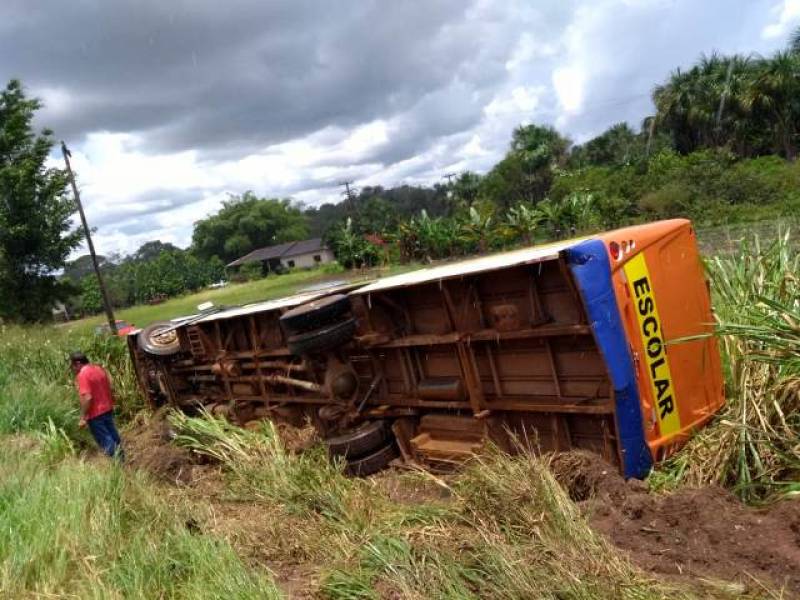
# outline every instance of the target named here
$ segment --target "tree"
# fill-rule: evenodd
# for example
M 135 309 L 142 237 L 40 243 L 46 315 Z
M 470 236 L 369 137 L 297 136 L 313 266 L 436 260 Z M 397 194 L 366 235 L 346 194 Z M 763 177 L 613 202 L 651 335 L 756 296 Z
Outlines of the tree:
M 780 52 L 766 62 L 749 90 L 747 102 L 750 107 L 763 111 L 770 119 L 774 133 L 774 148 L 788 159 L 793 160 L 798 152 L 796 139 L 800 117 L 800 56 L 791 52 Z
M 564 165 L 570 142 L 559 134 L 554 128 L 546 126 L 528 125 L 516 128 L 513 133 L 509 152 L 481 181 L 481 196 L 492 201 L 504 210 L 521 202 L 534 203 L 541 201 L 546 197 L 553 180 L 555 169 Z
M 358 207 L 353 218 L 352 226 L 354 230 L 363 234 L 374 233 L 380 234 L 385 232 L 394 230 L 398 222 L 398 215 L 393 205 L 387 200 L 380 196 L 370 196 L 363 200 L 358 200 Z
M 46 162 L 53 144 L 52 133 L 46 129 L 37 135 L 32 128 L 33 115 L 42 106 L 38 100 L 27 98 L 19 81 L 11 80 L 0 95 L 0 291 L 0 318 L 24 321 L 39 320 L 49 315 L 52 304 L 67 293 L 66 284 L 58 281 L 54 273 L 65 266 L 67 256 L 80 244 L 81 232 L 73 230 L 70 218 L 75 209 L 74 201 L 66 194 L 67 178 L 63 170 L 47 167 Z
M 80 256 L 74 260 L 67 263 L 64 268 L 64 277 L 76 282 L 80 281 L 84 277 L 89 275 L 94 276 L 94 268 L 90 254 L 86 254 Z M 100 268 L 103 272 L 107 271 L 109 267 L 113 266 L 106 256 L 101 255 L 97 255 L 97 261 Z
M 162 252 L 166 251 L 170 252 L 179 251 L 179 248 L 168 242 L 164 243 L 159 240 L 155 240 L 144 243 L 131 257 L 132 260 L 139 261 L 148 261 L 157 258 Z
M 790 36 L 789 42 L 788 51 L 794 54 L 800 54 L 800 27 L 794 29 Z
M 564 138 L 553 128 L 548 126 L 527 125 L 517 127 L 512 134 L 511 151 L 520 157 L 526 169 L 531 173 L 544 168 L 563 164 L 570 142 Z
M 193 248 L 198 257 L 207 259 L 216 256 L 227 262 L 235 259 L 255 249 L 290 241 L 304 239 L 308 234 L 307 221 L 301 209 L 293 205 L 289 199 L 261 199 L 251 192 L 247 192 L 241 196 L 235 196 L 224 202 L 223 207 L 217 214 L 195 223 L 193 234 Z
M 544 217 L 541 212 L 532 206 L 521 203 L 511 208 L 510 208 L 506 216 L 507 225 L 510 239 L 517 239 L 528 245 L 534 244 L 534 236 Z
M 377 246 L 366 239 L 364 235 L 354 230 L 352 219 L 347 218 L 344 222 L 331 229 L 328 235 L 328 240 L 339 263 L 346 268 L 359 268 L 365 266 L 373 266 L 380 261 L 381 252 Z
M 631 164 L 643 158 L 645 153 L 646 139 L 632 130 L 627 123 L 617 123 L 598 136 L 579 146 L 574 147 L 570 154 L 570 165 L 579 168 L 587 166 L 622 166 Z
M 500 239 L 496 237 L 495 206 L 489 202 L 483 202 L 470 207 L 459 221 L 458 240 L 466 253 L 485 253 Z
M 464 171 L 455 180 L 450 188 L 451 198 L 454 205 L 459 208 L 470 207 L 478 198 L 482 176 L 471 171 Z

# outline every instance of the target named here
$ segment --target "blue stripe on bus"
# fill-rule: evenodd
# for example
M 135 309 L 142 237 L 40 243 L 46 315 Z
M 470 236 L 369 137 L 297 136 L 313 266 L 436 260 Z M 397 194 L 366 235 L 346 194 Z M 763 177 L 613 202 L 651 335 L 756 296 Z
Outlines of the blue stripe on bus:
M 596 238 L 578 243 L 565 251 L 566 259 L 581 294 L 601 353 L 605 361 L 615 393 L 617 427 L 625 477 L 644 478 L 652 467 L 652 457 L 645 440 L 641 406 L 634 365 L 612 284 L 610 263 L 604 243 Z

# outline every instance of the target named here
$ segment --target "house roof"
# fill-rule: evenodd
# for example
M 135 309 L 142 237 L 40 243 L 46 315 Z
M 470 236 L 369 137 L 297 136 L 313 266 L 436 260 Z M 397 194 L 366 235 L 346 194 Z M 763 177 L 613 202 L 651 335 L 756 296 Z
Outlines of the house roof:
M 253 262 L 260 262 L 272 259 L 276 259 L 296 256 L 313 252 L 320 252 L 324 247 L 321 237 L 312 239 L 289 242 L 257 249 L 235 260 L 227 265 L 229 267 L 239 266 L 246 263 Z
M 304 240 L 296 242 L 281 256 L 284 257 L 289 257 L 316 252 L 320 252 L 324 247 L 324 245 L 321 238 L 314 238 L 312 239 Z

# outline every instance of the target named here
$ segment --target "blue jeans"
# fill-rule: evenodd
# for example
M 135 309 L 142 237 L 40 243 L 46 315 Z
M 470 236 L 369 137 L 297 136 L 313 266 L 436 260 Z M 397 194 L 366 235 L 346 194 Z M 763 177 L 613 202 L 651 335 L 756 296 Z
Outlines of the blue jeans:
M 112 410 L 86 421 L 93 437 L 102 450 L 109 456 L 118 458 L 122 460 L 124 456 L 121 446 L 121 440 L 114 423 Z

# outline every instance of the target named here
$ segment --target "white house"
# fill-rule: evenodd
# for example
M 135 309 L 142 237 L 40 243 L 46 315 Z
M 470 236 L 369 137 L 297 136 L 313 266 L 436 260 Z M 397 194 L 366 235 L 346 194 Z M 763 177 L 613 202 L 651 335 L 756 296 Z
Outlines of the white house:
M 311 239 L 281 244 L 258 249 L 251 252 L 244 256 L 239 258 L 227 265 L 229 267 L 238 267 L 246 263 L 261 262 L 265 272 L 273 271 L 280 265 L 287 269 L 297 268 L 308 268 L 335 261 L 335 257 L 332 251 L 324 245 L 320 237 Z

